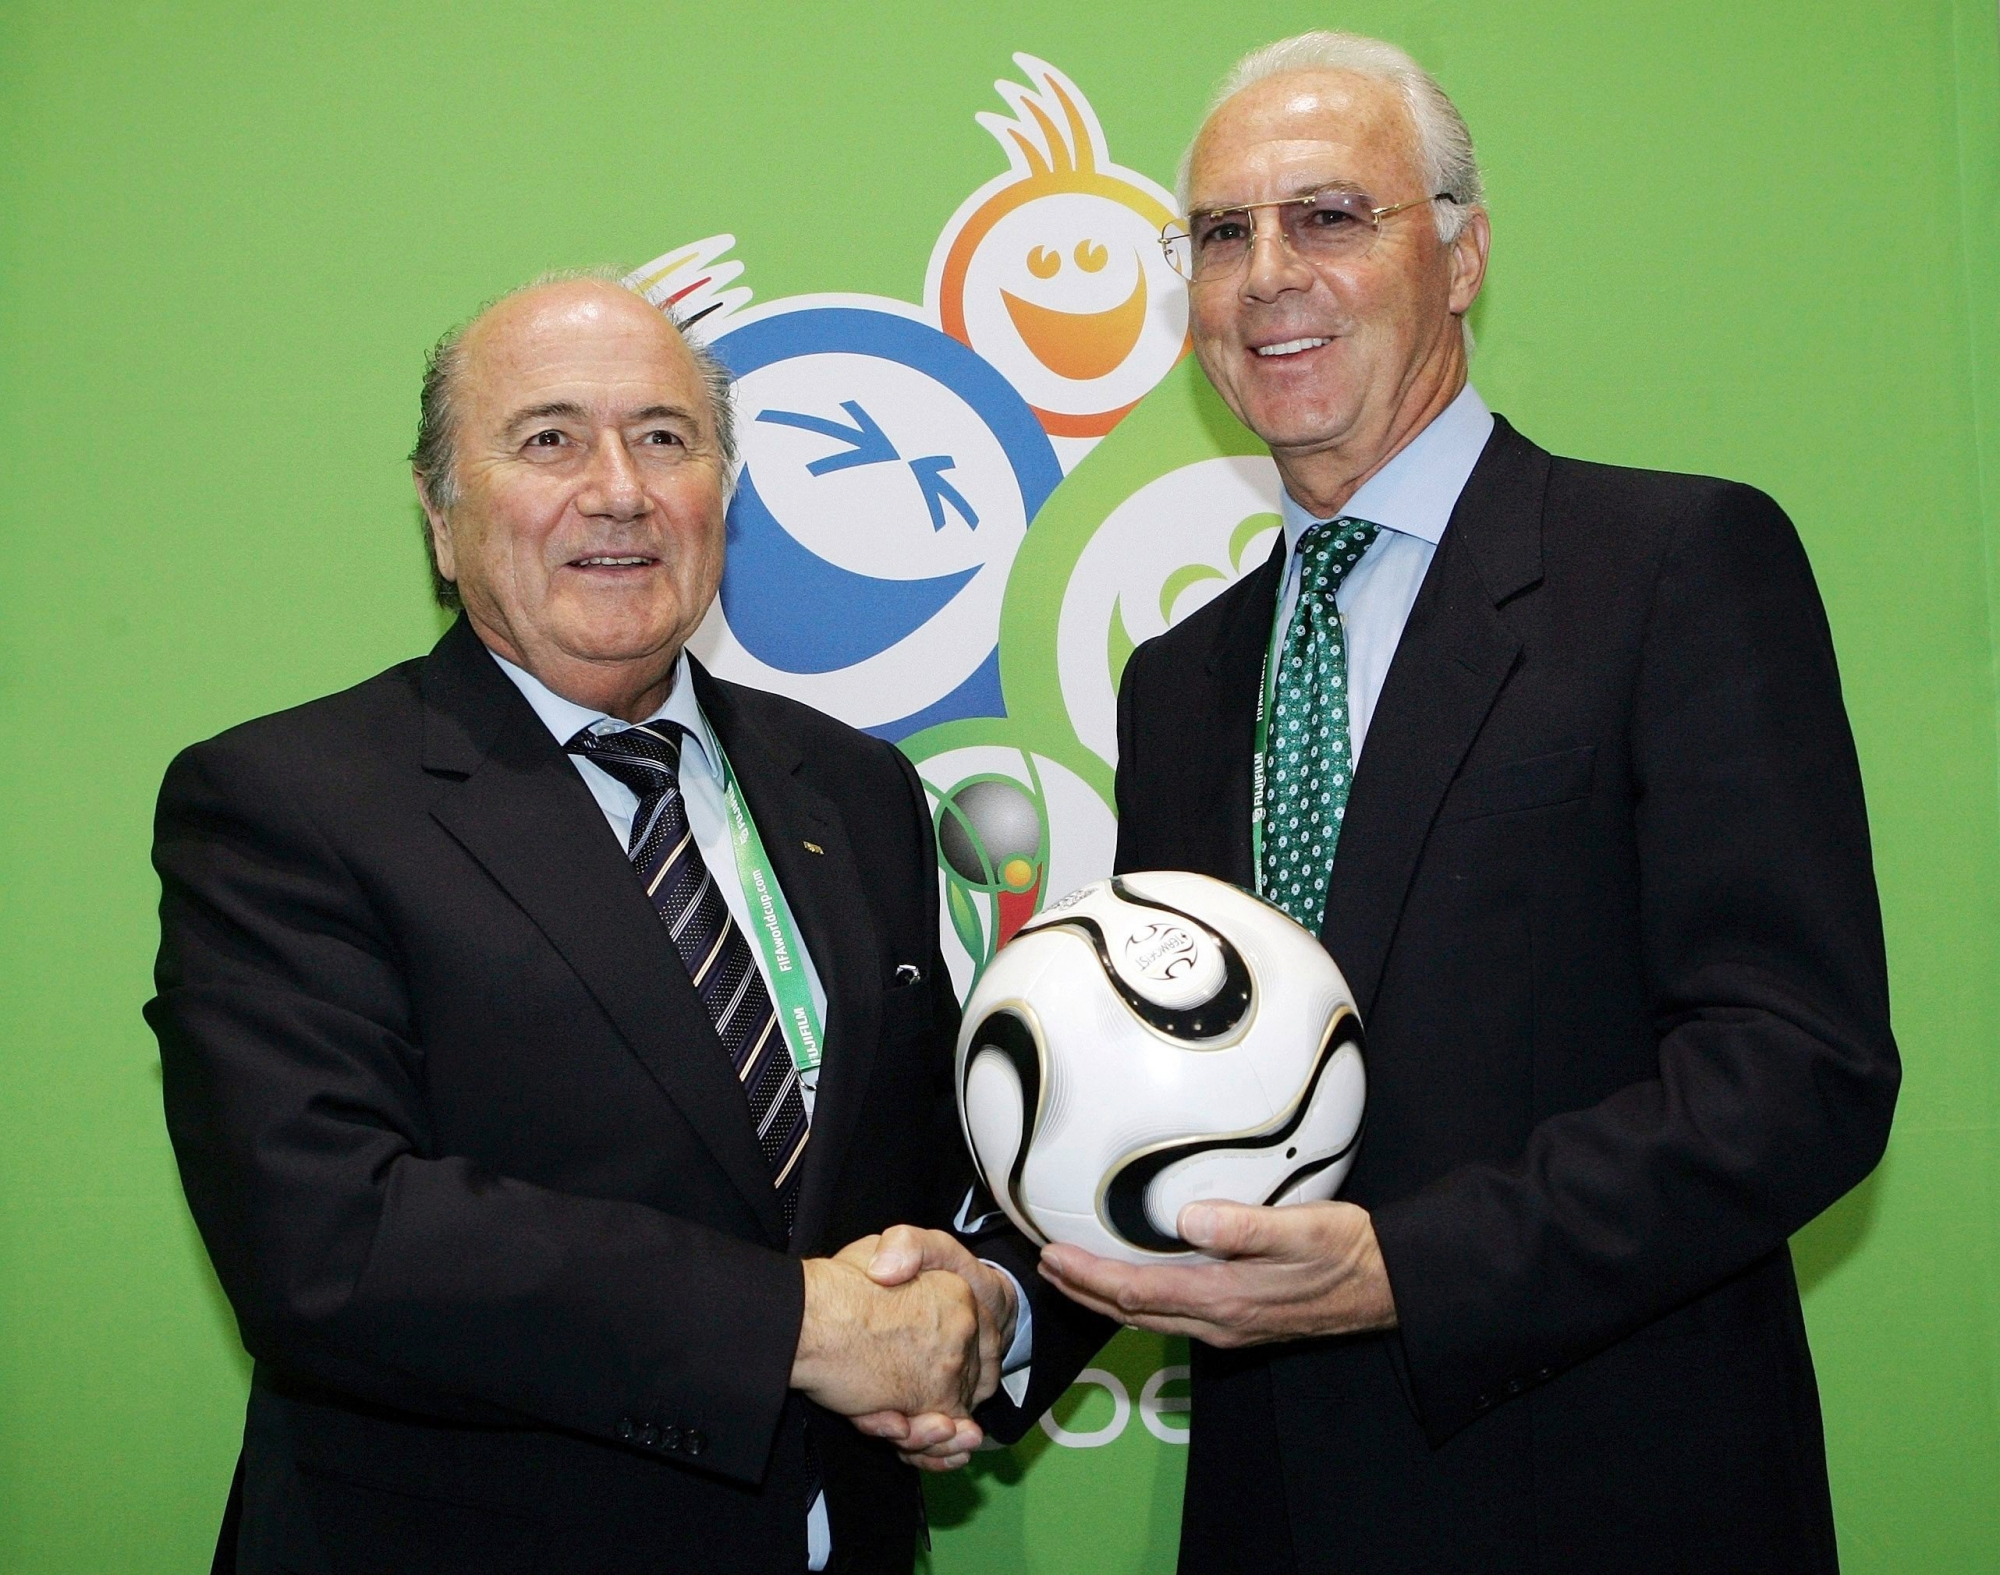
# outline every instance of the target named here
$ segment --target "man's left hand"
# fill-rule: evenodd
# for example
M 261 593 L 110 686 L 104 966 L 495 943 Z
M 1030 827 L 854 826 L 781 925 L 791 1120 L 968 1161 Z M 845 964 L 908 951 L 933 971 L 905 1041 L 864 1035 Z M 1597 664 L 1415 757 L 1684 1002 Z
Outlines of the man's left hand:
M 1119 1322 L 1228 1348 L 1284 1339 L 1391 1328 L 1397 1322 L 1393 1295 L 1368 1213 L 1342 1201 L 1260 1207 L 1203 1200 L 1183 1207 L 1176 1224 L 1182 1239 L 1218 1261 L 1141 1267 L 1103 1259 L 1075 1246 L 1054 1243 L 1043 1250 L 1039 1272 L 1075 1301 Z

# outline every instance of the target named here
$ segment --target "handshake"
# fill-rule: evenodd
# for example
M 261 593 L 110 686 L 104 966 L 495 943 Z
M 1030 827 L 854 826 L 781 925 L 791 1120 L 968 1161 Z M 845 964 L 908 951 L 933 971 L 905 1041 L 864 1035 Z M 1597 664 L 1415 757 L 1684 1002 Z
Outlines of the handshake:
M 970 1412 L 996 1390 L 1017 1319 L 1016 1290 L 1009 1278 L 976 1258 L 956 1239 L 941 1231 L 898 1226 L 847 1245 L 836 1257 L 805 1260 L 805 1306 L 790 1385 L 828 1409 L 848 1417 L 866 1434 L 890 1440 L 907 1461 L 923 1469 L 949 1471 L 965 1464 L 984 1437 Z

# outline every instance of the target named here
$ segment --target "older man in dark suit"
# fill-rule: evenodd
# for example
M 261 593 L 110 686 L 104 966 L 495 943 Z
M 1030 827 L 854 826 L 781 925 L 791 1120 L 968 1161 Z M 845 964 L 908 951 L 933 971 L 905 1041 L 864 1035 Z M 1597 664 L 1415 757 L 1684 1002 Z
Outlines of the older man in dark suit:
M 486 312 L 433 356 L 415 462 L 440 588 L 464 613 L 427 658 L 187 750 L 168 771 L 157 824 L 163 936 L 151 1021 L 162 1045 L 168 1118 L 190 1203 L 256 1363 L 241 1464 L 217 1564 L 259 1572 L 909 1569 L 922 1511 L 913 1462 L 950 1466 L 980 1439 L 970 1413 L 1017 1432 L 1052 1396 L 1002 1372 L 1026 1358 L 1017 1280 L 938 1231 L 967 1184 L 948 1086 L 956 1007 L 937 949 L 935 866 L 925 794 L 897 751 L 795 703 L 713 680 L 682 649 L 717 592 L 731 456 L 727 378 L 643 300 L 609 282 L 578 280 L 525 289 Z M 1037 1343 L 1059 1357 L 1075 1310 L 1050 1292 Z M 1033 1282 L 1022 1244 L 1000 1237 L 980 1249 Z
M 1342 1201 L 1280 1209 L 1191 1204 L 1179 1230 L 1222 1262 L 1134 1269 L 1051 1246 L 1042 1269 L 1086 1306 L 1197 1341 L 1182 1567 L 1190 1571 L 1831 1572 L 1836 1562 L 1818 1405 L 1786 1238 L 1863 1177 L 1883 1150 L 1898 1079 L 1862 793 L 1826 623 L 1798 537 L 1771 499 L 1740 485 L 1555 459 L 1488 411 L 1468 384 L 1462 320 L 1483 280 L 1490 234 L 1469 135 L 1444 93 L 1399 50 L 1346 35 L 1318 33 L 1249 56 L 1229 81 L 1190 152 L 1187 226 L 1170 244 L 1189 280 L 1196 355 L 1231 408 L 1270 445 L 1285 485 L 1284 535 L 1266 566 L 1130 659 L 1120 694 L 1119 868 L 1188 868 L 1255 886 L 1319 934 L 1350 980 L 1368 1027 L 1368 1131 Z

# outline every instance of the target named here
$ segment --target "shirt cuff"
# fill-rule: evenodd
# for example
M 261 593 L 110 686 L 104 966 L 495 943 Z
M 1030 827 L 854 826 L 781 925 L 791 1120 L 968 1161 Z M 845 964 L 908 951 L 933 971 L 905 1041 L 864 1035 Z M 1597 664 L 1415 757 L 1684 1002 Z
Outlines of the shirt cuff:
M 1016 1319 L 1013 1338 L 1001 1362 L 1002 1377 L 1000 1388 L 1017 1408 L 1024 1403 L 1029 1383 L 1032 1354 L 1032 1307 L 1017 1278 L 1003 1266 L 990 1260 L 980 1260 L 1005 1278 L 1014 1289 L 1016 1301 Z
M 825 1494 L 823 1489 L 814 1499 L 809 1509 L 807 1528 L 808 1558 L 806 1567 L 809 1572 L 825 1571 L 830 1562 L 831 1546 L 830 1520 Z

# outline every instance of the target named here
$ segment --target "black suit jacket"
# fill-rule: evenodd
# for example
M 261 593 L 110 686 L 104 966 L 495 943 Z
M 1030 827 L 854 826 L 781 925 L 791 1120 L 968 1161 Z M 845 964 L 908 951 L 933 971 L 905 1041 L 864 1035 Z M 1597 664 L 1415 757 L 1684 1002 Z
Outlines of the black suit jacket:
M 1862 792 L 1824 615 L 1797 535 L 1770 499 L 1741 485 L 1555 459 L 1500 422 L 1462 494 L 1410 616 L 1365 740 L 1333 868 L 1322 938 L 1353 987 L 1367 1028 L 1367 1134 L 1343 1195 L 1371 1210 L 1401 1319 L 1394 1334 L 1292 1343 L 1227 1354 L 1197 1347 L 1182 1567 L 1197 1570 L 1830 1572 L 1835 1556 L 1817 1400 L 1786 1239 L 1872 1168 L 1885 1143 L 1898 1077 Z M 1250 884 L 1250 772 L 1256 692 L 1284 564 L 1282 543 L 1265 567 L 1132 657 L 1120 691 L 1119 868 L 1187 868 Z
M 725 745 L 828 995 L 825 1057 L 795 1230 L 789 1245 L 740 1090 L 683 968 L 574 765 L 461 620 L 431 653 L 342 694 L 237 728 L 178 757 L 162 788 L 155 853 L 164 888 L 157 997 L 146 1011 L 161 1043 L 168 1120 L 189 1201 L 256 1364 L 238 1492 L 240 1568 L 253 1571 L 802 1570 L 808 1426 L 822 1460 L 838 1567 L 908 1569 L 922 1509 L 916 1473 L 786 1387 L 804 1301 L 798 1261 L 902 1220 L 943 1225 L 968 1179 L 948 1079 L 957 1008 L 937 947 L 937 887 L 929 818 L 916 774 L 896 750 L 795 703 L 695 674 L 697 697 Z M 1040 1384 L 1021 1413 L 997 1401 L 983 1418 L 1005 1437 L 1053 1398 Z M 983 1241 L 1032 1290 L 1039 1284 L 1021 1242 Z M 1050 1305 L 1038 1342 L 1060 1354 L 1067 1311 Z

